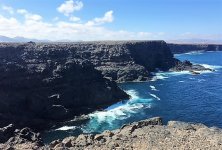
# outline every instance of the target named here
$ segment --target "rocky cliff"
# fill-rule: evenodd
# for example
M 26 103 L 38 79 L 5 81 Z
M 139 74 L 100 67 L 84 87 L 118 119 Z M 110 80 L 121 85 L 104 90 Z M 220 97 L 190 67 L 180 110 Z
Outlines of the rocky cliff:
M 182 63 L 178 60 L 174 59 L 170 49 L 164 41 L 122 41 L 117 42 L 90 42 L 68 43 L 39 43 L 37 44 L 32 42 L 20 44 L 16 43 L 0 43 L 0 126 L 4 126 L 10 123 L 13 123 L 18 126 L 28 126 L 36 129 L 43 128 L 58 121 L 62 121 L 79 114 L 83 113 L 87 113 L 124 99 L 129 99 L 128 95 L 119 88 L 114 81 L 118 82 L 135 81 L 144 81 L 150 79 L 150 73 L 158 68 L 160 70 L 168 70 L 173 67 L 173 71 L 205 69 L 197 66 L 193 67 L 189 62 Z
M 64 139 L 54 141 L 49 144 L 44 146 L 41 139 L 39 134 L 31 131 L 30 129 L 26 128 L 19 130 L 15 130 L 12 125 L 8 126 L 4 128 L 0 128 L 0 135 L 7 135 L 2 144 L 0 144 L 0 149 L 30 149 L 49 150 L 47 149 L 56 150 L 64 150 L 62 149 L 71 150 L 105 150 L 109 149 L 116 150 L 120 149 L 135 150 L 160 149 L 164 150 L 173 149 L 185 149 L 189 150 L 198 149 L 210 149 L 217 150 L 222 149 L 222 130 L 218 128 L 214 127 L 210 128 L 202 124 L 195 124 L 176 121 L 169 121 L 167 125 L 162 125 L 162 119 L 158 117 L 153 118 L 136 122 L 122 126 L 123 128 L 112 131 L 104 131 L 103 133 L 94 135 L 92 134 L 83 134 L 76 137 L 68 137 Z
M 169 43 L 168 45 L 170 48 L 172 52 L 172 53 L 177 54 L 181 53 L 185 53 L 193 51 L 222 51 L 222 45 L 210 44 L 173 44 Z
M 159 68 L 161 70 L 167 70 L 173 66 L 174 66 L 175 60 L 167 44 L 163 41 L 129 41 L 121 42 L 115 41 L 117 42 L 102 42 L 80 43 L 74 45 L 80 57 L 91 61 L 95 66 L 97 70 L 100 70 L 105 77 L 117 82 L 136 81 L 144 81 L 149 79 L 151 71 L 155 71 L 156 68 Z
M 44 128 L 50 124 L 58 121 L 62 121 L 66 119 L 82 113 L 86 113 L 110 104 L 124 99 L 128 99 L 128 95 L 117 86 L 115 82 L 105 79 L 99 71 L 94 69 L 94 66 L 88 61 L 78 57 L 74 47 L 58 46 L 53 44 L 49 45 L 29 43 L 27 44 L 0 44 L 0 121 L 0 126 L 3 126 L 13 122 L 17 126 L 28 126 L 35 129 Z

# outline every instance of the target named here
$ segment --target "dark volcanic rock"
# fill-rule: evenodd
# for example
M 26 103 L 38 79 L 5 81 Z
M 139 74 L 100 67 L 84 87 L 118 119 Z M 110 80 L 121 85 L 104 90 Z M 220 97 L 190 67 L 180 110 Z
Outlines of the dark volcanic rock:
M 155 71 L 157 67 L 161 70 L 167 70 L 173 66 L 175 61 L 171 52 L 167 45 L 164 41 L 130 41 L 126 42 L 106 42 L 82 43 L 77 46 L 77 50 L 80 54 L 82 58 L 89 60 L 95 65 L 96 69 L 100 70 L 104 76 L 118 82 L 135 81 L 144 81 L 150 79 L 150 72 Z
M 183 71 L 188 71 L 193 74 L 200 74 L 201 71 L 215 71 L 209 68 L 206 68 L 203 66 L 197 64 L 193 64 L 189 61 L 186 60 L 182 62 L 178 60 L 176 61 L 175 62 L 174 68 L 173 66 L 170 70 L 170 71 L 174 71 L 178 72 Z
M 24 128 L 20 130 L 14 128 L 14 124 L 13 126 L 12 124 L 8 126 L 3 128 L 0 128 L 0 149 L 14 150 L 15 149 L 23 150 L 28 149 L 39 149 L 44 145 L 39 133 L 36 133 L 32 131 L 32 130 L 28 128 Z M 3 133 L 4 135 L 2 136 L 1 134 Z M 2 139 L 3 137 L 3 141 Z
M 5 142 L 11 137 L 14 135 L 15 127 L 13 124 L 11 124 L 5 127 L 1 128 L 0 129 L 0 143 L 4 143 Z
M 0 121 L 1 119 L 0 126 L 4 126 L 10 123 L 14 123 L 17 126 L 28 126 L 36 129 L 47 127 L 50 122 L 54 122 L 61 121 L 82 113 L 86 113 L 102 107 L 104 105 L 108 105 L 116 102 L 120 100 L 127 99 L 128 95 L 124 92 L 113 82 L 103 78 L 102 74 L 99 71 L 95 70 L 93 65 L 88 60 L 80 59 L 74 47 L 67 45 L 60 46 L 55 44 L 51 44 L 47 45 L 43 44 L 28 44 L 0 44 Z
M 177 54 L 181 53 L 185 53 L 193 51 L 222 51 L 222 45 L 212 44 L 173 44 L 169 43 L 168 45 L 170 48 L 172 52 L 172 53 Z
M 90 112 L 121 100 L 128 99 L 128 95 L 120 89 L 114 81 L 118 82 L 135 81 L 145 81 L 151 78 L 151 72 L 157 69 L 165 71 L 170 69 L 178 71 L 187 70 L 192 71 L 192 69 L 198 70 L 205 69 L 200 66 L 195 66 L 187 62 L 181 62 L 174 58 L 167 44 L 163 41 L 122 41 L 118 42 L 93 42 L 71 43 L 33 43 L 33 42 L 21 44 L 15 43 L 0 43 L 0 126 L 5 126 L 11 123 L 22 127 L 26 126 L 38 129 L 48 127 L 52 123 L 65 120 L 74 116 Z

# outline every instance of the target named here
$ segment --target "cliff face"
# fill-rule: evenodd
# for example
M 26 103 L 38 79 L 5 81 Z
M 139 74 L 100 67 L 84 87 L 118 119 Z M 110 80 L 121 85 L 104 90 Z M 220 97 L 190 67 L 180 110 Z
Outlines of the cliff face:
M 181 53 L 185 53 L 193 51 L 222 51 L 222 45 L 208 44 L 168 44 L 168 45 L 170 48 L 172 52 L 172 53 L 177 54 Z
M 68 49 L 54 45 L 37 45 L 30 43 L 32 44 L 1 44 L 0 47 L 0 124 L 2 126 L 12 123 L 16 124 L 18 126 L 28 126 L 34 128 L 43 128 L 51 122 L 61 121 L 79 114 L 89 112 L 101 107 L 103 105 L 108 105 L 116 102 L 120 100 L 127 99 L 128 95 L 124 92 L 113 82 L 103 78 L 102 74 L 99 71 L 95 70 L 93 65 L 88 60 L 78 59 L 75 51 L 72 51 L 72 48 Z
M 86 59 L 90 61 L 95 65 L 96 69 L 101 71 L 104 76 L 118 82 L 133 81 L 143 81 L 148 79 L 151 71 L 155 71 L 156 67 L 162 70 L 167 70 L 174 65 L 175 60 L 170 50 L 167 45 L 164 41 L 131 41 L 127 42 L 103 42 L 85 43 L 81 43 L 73 45 L 76 49 L 78 54 L 81 58 Z
M 108 105 L 129 97 L 118 87 L 114 81 L 120 82 L 131 81 L 141 81 L 148 80 L 151 71 L 155 71 L 156 67 L 162 70 L 167 70 L 175 66 L 178 61 L 174 59 L 170 49 L 164 41 L 129 41 L 127 42 L 93 42 L 71 43 L 58 43 L 36 44 L 31 42 L 22 44 L 11 43 L 11 44 L 4 43 L 0 44 L 0 125 L 6 125 L 9 123 L 14 123 L 21 126 L 27 126 L 35 128 L 42 127 L 52 122 L 61 121 L 79 114 L 89 112 L 101 107 L 103 105 Z

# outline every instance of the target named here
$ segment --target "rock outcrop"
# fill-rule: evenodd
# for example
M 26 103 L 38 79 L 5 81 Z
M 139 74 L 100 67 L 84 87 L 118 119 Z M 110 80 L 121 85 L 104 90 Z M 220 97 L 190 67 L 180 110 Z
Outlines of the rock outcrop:
M 173 67 L 168 70 L 173 71 L 179 72 L 182 71 L 188 71 L 193 74 L 196 75 L 201 73 L 199 72 L 206 71 L 216 71 L 214 70 L 209 68 L 205 68 L 205 67 L 198 64 L 193 64 L 189 61 L 185 60 L 186 61 L 179 61 L 175 62 L 175 63 L 174 67 Z
M 185 149 L 189 150 L 198 149 L 216 149 L 214 150 L 222 149 L 222 129 L 214 127 L 210 128 L 202 124 L 198 124 L 188 123 L 177 121 L 169 121 L 167 125 L 162 125 L 162 119 L 158 117 L 149 119 L 125 125 L 120 129 L 112 131 L 104 131 L 103 133 L 94 135 L 92 134 L 82 134 L 76 137 L 71 136 L 64 139 L 54 141 L 47 145 L 43 146 L 41 140 L 40 136 L 27 129 L 16 130 L 14 136 L 4 143 L 0 145 L 1 149 L 7 148 L 16 149 L 24 149 L 55 150 L 61 150 L 65 149 L 70 150 L 105 150 L 110 149 L 115 150 L 119 149 L 134 150 L 161 149 L 165 150 L 172 149 Z
M 169 43 L 168 45 L 170 48 L 172 52 L 172 53 L 176 54 L 185 53 L 193 51 L 222 51 L 222 45 L 210 44 L 175 44 Z

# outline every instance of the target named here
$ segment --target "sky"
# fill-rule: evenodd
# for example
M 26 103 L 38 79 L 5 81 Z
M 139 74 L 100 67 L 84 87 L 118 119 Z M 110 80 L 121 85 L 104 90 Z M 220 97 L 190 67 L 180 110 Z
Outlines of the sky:
M 19 36 L 28 38 L 56 40 L 83 40 L 87 41 L 98 40 L 167 40 L 192 39 L 222 40 L 222 0 L 0 0 L 0 35 L 4 36 L 13 37 Z

